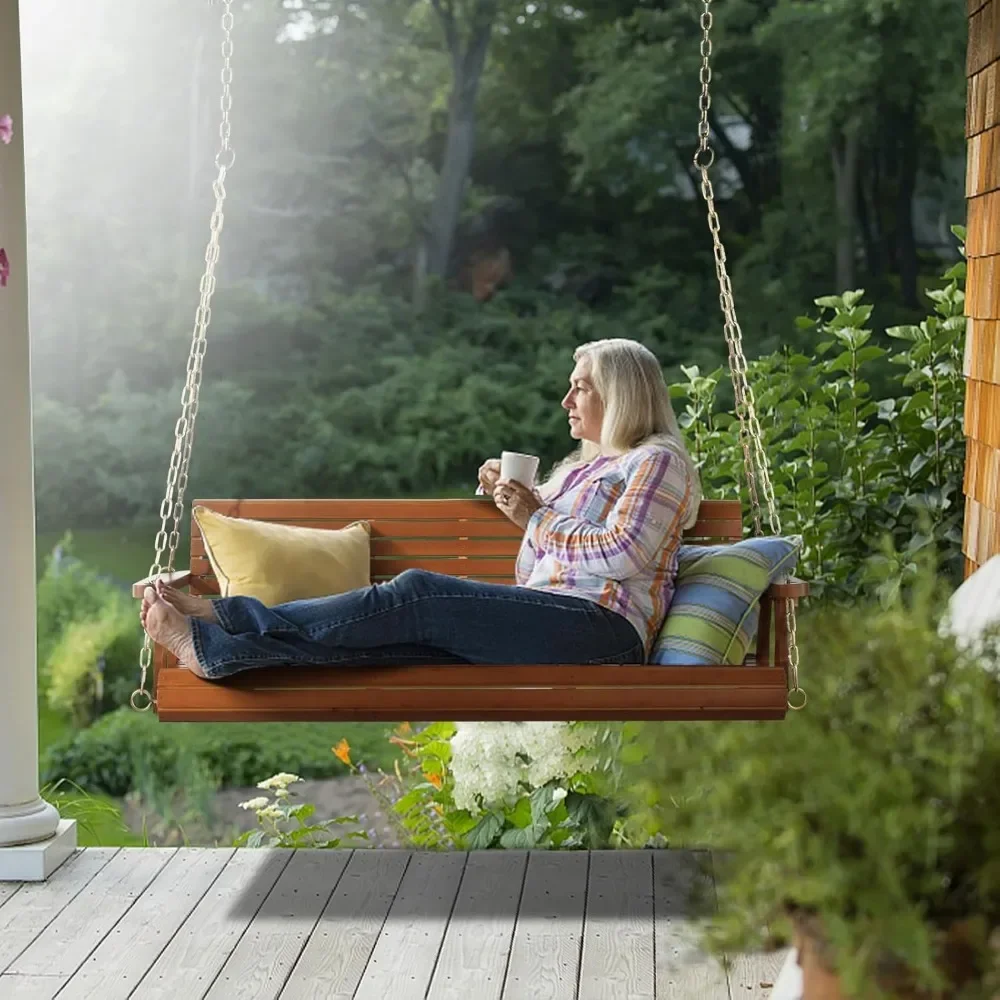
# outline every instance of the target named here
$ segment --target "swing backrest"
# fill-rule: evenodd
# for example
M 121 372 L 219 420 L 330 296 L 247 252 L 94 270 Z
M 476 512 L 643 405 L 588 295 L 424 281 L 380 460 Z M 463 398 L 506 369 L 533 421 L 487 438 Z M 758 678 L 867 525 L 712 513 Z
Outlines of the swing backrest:
M 237 499 L 195 500 L 192 506 L 200 505 L 227 516 L 324 529 L 338 529 L 360 519 L 371 524 L 371 581 L 383 581 L 414 567 L 487 582 L 512 583 L 514 563 L 523 532 L 504 517 L 489 498 L 461 498 L 457 499 Z M 697 522 L 685 534 L 686 543 L 707 544 L 732 543 L 743 536 L 740 501 L 702 501 Z M 197 522 L 192 517 L 191 540 L 191 588 L 196 593 L 217 594 L 220 590 L 208 559 Z

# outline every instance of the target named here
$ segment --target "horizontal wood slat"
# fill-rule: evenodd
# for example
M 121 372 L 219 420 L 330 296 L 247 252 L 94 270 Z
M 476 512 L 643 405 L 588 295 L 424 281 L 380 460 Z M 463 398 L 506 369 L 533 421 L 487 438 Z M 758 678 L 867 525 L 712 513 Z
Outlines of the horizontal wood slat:
M 971 437 L 993 448 L 1000 448 L 1000 385 L 970 379 L 966 379 L 966 396 L 963 427 L 967 437 Z
M 992 556 L 1000 551 L 1000 514 L 971 497 L 966 497 L 963 548 L 964 554 L 980 565 L 988 561 Z
M 1000 449 L 994 448 L 973 438 L 966 438 L 966 458 L 963 489 L 966 495 L 995 511 L 1000 511 Z
M 359 718 L 380 721 L 433 717 L 459 721 L 498 719 L 551 720 L 641 718 L 672 719 L 783 718 L 786 706 L 785 673 L 779 668 L 542 665 L 489 665 L 449 665 L 366 668 L 266 668 L 233 677 L 223 684 L 201 680 L 186 669 L 164 669 L 157 678 L 157 712 L 163 721 L 235 720 L 341 721 Z
M 966 72 L 967 77 L 973 76 L 1000 57 L 1000 2 L 989 0 L 970 17 Z
M 969 138 L 967 146 L 966 195 L 971 197 L 1000 188 L 1000 126 L 995 126 Z
M 966 325 L 966 334 L 964 360 L 964 373 L 966 377 L 985 382 L 1000 384 L 1000 320 L 979 320 L 968 318 Z
M 982 132 L 1000 123 L 1000 100 L 997 93 L 998 81 L 1000 81 L 1000 60 L 991 64 L 969 79 L 967 97 L 966 124 L 966 138 Z
M 1000 319 L 1000 255 L 969 259 L 966 286 L 966 315 L 975 319 Z

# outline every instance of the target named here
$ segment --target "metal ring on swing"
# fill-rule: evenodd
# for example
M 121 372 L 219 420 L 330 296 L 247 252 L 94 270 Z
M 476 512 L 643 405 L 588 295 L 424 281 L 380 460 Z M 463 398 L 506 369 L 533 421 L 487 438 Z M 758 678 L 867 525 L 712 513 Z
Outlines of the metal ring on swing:
M 235 162 L 235 151 L 232 147 L 228 147 L 218 152 L 215 158 L 215 164 L 218 169 L 224 169 L 228 171 L 232 168 Z
M 697 150 L 693 158 L 693 162 L 696 168 L 700 170 L 707 170 L 711 168 L 714 163 L 715 155 L 714 150 L 710 145 Z
M 806 706 L 808 699 L 806 692 L 797 685 L 789 691 L 787 699 L 787 705 L 790 710 L 795 711 L 800 711 Z M 797 703 L 792 698 L 797 694 L 801 696 L 801 701 Z
M 154 700 L 151 694 L 143 688 L 139 688 L 134 691 L 130 698 L 131 707 L 138 712 L 145 712 L 150 710 L 154 704 Z M 146 703 L 143 705 L 137 704 L 137 699 L 142 697 L 146 698 Z

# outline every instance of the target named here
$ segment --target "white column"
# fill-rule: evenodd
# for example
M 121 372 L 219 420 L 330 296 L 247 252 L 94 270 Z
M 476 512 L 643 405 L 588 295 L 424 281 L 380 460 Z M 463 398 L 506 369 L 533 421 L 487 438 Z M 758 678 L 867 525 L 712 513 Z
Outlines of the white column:
M 26 243 L 25 185 L 18 0 L 0 0 L 0 118 L 9 114 L 13 120 L 13 137 L 9 144 L 0 143 L 0 245 L 6 252 L 10 269 L 7 287 L 0 287 L 0 879 L 42 879 L 75 847 L 75 824 L 61 822 L 56 809 L 39 797 L 36 655 L 35 544 Z

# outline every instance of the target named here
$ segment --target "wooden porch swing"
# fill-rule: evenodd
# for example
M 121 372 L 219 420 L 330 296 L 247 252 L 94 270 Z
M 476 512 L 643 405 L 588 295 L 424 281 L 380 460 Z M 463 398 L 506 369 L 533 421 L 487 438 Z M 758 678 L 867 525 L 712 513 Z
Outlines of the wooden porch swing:
M 399 721 L 404 719 L 497 720 L 773 720 L 805 705 L 805 692 L 799 687 L 795 606 L 809 592 L 805 582 L 792 579 L 773 584 L 761 598 L 756 651 L 743 665 L 692 666 L 630 665 L 482 665 L 271 667 L 250 670 L 218 682 L 201 679 L 146 635 L 140 660 L 141 680 L 130 702 L 136 711 L 155 710 L 161 721 Z M 510 583 L 522 533 L 486 497 L 437 500 L 259 499 L 197 500 L 198 504 L 228 516 L 335 530 L 360 519 L 371 524 L 372 582 L 384 581 L 412 567 L 497 583 Z M 226 175 L 235 160 L 230 141 L 232 0 L 222 0 L 222 115 L 213 211 L 184 390 L 150 575 L 133 585 L 133 595 L 141 599 L 144 587 L 157 578 L 204 596 L 220 593 L 196 520 L 192 517 L 190 570 L 174 570 L 184 502 L 223 220 Z M 709 143 L 711 1 L 703 0 L 700 143 L 694 159 L 708 211 L 755 535 L 763 534 L 760 495 L 764 495 L 772 535 L 782 533 L 742 347 L 708 171 L 715 157 Z M 736 501 L 702 501 L 696 524 L 684 534 L 687 544 L 737 543 L 743 536 L 741 503 Z M 150 666 L 155 672 L 155 697 L 146 687 Z

